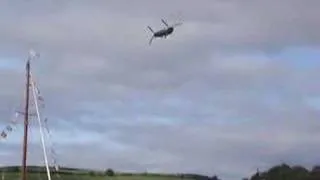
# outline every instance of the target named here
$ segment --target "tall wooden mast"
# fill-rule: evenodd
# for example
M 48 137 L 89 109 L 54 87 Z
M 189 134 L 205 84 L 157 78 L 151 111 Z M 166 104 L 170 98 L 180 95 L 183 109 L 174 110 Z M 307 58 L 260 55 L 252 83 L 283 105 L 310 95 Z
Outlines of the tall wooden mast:
M 27 180 L 27 164 L 26 166 L 27 160 L 27 155 L 28 137 L 28 129 L 29 119 L 28 121 L 29 115 L 29 96 L 30 78 L 30 58 L 28 58 L 26 65 L 26 86 L 25 97 L 25 101 L 24 120 L 24 132 L 23 145 L 23 149 L 22 168 L 22 180 Z

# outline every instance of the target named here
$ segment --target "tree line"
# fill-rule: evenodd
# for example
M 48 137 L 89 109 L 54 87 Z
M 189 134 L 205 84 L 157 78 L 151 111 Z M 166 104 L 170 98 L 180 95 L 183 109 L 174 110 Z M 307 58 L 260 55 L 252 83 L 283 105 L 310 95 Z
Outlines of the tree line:
M 251 178 L 243 178 L 243 180 L 320 180 L 320 166 L 317 165 L 312 167 L 310 170 L 300 165 L 290 166 L 284 163 L 284 164 L 277 165 L 272 167 L 268 170 L 263 172 L 257 172 L 250 177 Z

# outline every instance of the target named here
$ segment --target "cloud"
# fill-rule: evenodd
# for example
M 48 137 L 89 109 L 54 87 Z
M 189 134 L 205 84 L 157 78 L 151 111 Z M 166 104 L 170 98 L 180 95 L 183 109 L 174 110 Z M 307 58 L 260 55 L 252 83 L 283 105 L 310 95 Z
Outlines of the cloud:
M 315 163 L 315 152 L 319 151 L 317 136 L 319 111 L 309 101 L 319 97 L 318 68 L 319 63 L 307 55 L 317 50 L 319 42 L 318 1 L 301 2 L 296 0 L 266 1 L 212 1 L 204 0 L 186 3 L 178 0 L 163 3 L 141 0 L 131 4 L 127 1 L 34 1 L 2 1 L 0 5 L 0 43 L 1 123 L 4 127 L 13 114 L 14 109 L 23 109 L 24 64 L 28 50 L 34 48 L 40 53 L 40 59 L 32 62 L 33 75 L 45 99 L 46 106 L 43 112 L 48 119 L 59 161 L 63 165 L 77 166 L 104 169 L 110 167 L 120 170 L 137 171 L 186 172 L 204 173 L 210 175 L 217 174 L 223 179 L 237 179 L 252 174 L 257 168 L 264 169 L 283 161 L 310 166 Z M 22 128 L 17 128 L 3 143 L 0 153 L 11 153 L 0 157 L 6 163 L 20 163 L 20 158 L 14 155 L 20 151 Z M 170 24 L 182 20 L 183 24 L 167 39 L 157 39 L 151 47 L 147 45 L 151 35 L 145 27 L 149 25 L 156 29 L 163 27 L 160 18 L 165 18 Z M 33 120 L 32 129 L 32 142 L 37 144 L 39 136 Z M 40 163 L 41 159 L 36 155 L 29 157 L 31 163 Z M 40 146 L 35 144 L 32 150 L 35 154 L 41 154 Z M 305 56 L 294 56 L 299 49 Z M 309 146 L 308 153 L 303 149 Z

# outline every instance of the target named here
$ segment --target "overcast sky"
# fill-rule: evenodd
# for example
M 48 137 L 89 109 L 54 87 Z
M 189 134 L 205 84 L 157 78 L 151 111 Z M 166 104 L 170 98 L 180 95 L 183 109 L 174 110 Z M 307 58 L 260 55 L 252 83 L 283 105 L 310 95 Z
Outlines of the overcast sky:
M 48 119 L 59 164 L 76 167 L 101 169 L 112 168 L 118 171 L 182 172 L 199 173 L 210 175 L 216 174 L 224 180 L 237 179 L 251 175 L 259 168 L 264 170 L 278 163 L 300 164 L 309 167 L 319 162 L 320 141 L 319 122 L 320 108 L 320 51 L 319 47 L 320 41 L 319 0 L 166 0 L 160 1 L 144 0 L 0 0 L 0 103 L 1 128 L 5 127 L 13 116 L 16 108 L 22 108 L 23 101 L 25 60 L 31 47 L 40 53 L 40 59 L 33 62 L 32 70 L 44 98 L 46 107 L 42 112 Z M 1 164 L 21 164 L 22 117 L 18 127 L 6 139 L 1 141 L 0 158 Z M 29 164 L 43 164 L 38 128 L 34 122 L 31 129 Z M 147 45 L 152 34 L 145 27 L 150 26 L 155 30 L 163 28 L 160 18 L 165 18 L 169 24 L 184 22 L 166 39 L 155 39 L 152 46 Z

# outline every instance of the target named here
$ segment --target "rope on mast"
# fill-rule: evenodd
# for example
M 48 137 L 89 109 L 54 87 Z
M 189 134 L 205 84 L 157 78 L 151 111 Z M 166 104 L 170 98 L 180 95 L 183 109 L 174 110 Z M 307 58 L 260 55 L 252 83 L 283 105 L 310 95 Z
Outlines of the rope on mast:
M 54 142 L 52 142 L 52 135 L 50 129 L 49 131 L 48 119 L 46 116 L 43 121 L 43 128 L 45 129 L 47 140 L 46 142 L 49 143 L 50 151 L 49 152 L 50 156 L 56 172 L 58 172 L 54 174 L 60 179 L 62 179 L 59 174 L 59 167 L 57 163 L 57 155 L 54 149 L 55 145 L 54 146 Z M 36 92 L 37 96 L 37 100 L 39 100 L 39 106 L 43 111 L 45 108 L 45 106 L 44 99 L 40 92 L 39 87 L 37 87 L 37 85 L 34 79 L 33 80 L 34 88 Z M 49 139 L 49 142 L 48 141 Z
M 36 111 L 38 121 L 39 125 L 40 135 L 42 144 L 42 148 L 43 150 L 45 163 L 47 171 L 48 180 L 51 180 L 50 170 L 49 167 L 47 157 L 46 149 L 44 139 L 43 135 L 44 137 L 42 126 L 40 114 L 38 106 L 38 104 L 36 92 L 33 79 L 31 75 L 31 71 L 30 73 L 30 76 L 32 89 L 33 95 Z

